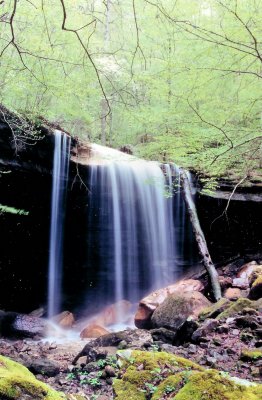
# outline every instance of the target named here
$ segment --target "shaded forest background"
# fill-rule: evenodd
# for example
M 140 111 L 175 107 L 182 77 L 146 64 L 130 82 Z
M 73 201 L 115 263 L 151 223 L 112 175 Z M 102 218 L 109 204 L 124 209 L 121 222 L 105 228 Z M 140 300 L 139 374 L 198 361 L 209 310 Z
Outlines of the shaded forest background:
M 30 118 L 37 123 L 48 119 L 78 137 L 114 147 L 130 145 L 137 156 L 175 163 L 197 171 L 208 189 L 212 189 L 216 178 L 221 177 L 246 185 L 262 181 L 261 83 L 262 57 L 262 4 L 260 0 L 151 0 L 23 0 L 0 1 L 0 102 L 16 113 Z

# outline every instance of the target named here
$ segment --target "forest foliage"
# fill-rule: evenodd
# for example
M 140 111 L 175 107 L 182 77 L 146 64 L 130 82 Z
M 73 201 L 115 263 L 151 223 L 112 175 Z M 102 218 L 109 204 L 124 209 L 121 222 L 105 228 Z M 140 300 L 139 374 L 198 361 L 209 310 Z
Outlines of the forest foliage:
M 262 59 L 262 4 L 260 0 L 81 0 L 6 0 L 0 2 L 0 102 L 10 109 L 35 118 L 42 116 L 81 138 L 115 147 L 130 144 L 138 156 L 172 162 L 197 171 L 204 177 L 223 177 L 239 182 L 262 181 L 261 83 Z

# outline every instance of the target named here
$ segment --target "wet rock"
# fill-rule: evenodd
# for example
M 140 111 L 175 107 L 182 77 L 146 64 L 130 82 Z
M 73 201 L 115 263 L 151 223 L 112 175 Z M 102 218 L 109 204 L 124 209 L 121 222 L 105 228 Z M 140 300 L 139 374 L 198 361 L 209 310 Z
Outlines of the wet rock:
M 150 332 L 154 341 L 161 341 L 161 342 L 173 344 L 175 340 L 176 336 L 176 332 L 173 331 L 165 328 L 155 328 L 157 329 L 152 329 Z
M 193 333 L 192 337 L 192 341 L 197 342 L 199 341 L 199 339 L 204 337 L 210 332 L 214 331 L 215 329 L 219 324 L 219 323 L 217 320 L 213 319 L 206 319 L 203 324 Z
M 244 328 L 248 328 L 255 329 L 259 327 L 259 323 L 256 317 L 251 315 L 252 316 L 248 315 L 244 316 L 240 316 L 235 319 L 235 324 L 239 327 Z
M 181 345 L 183 344 L 191 341 L 192 334 L 199 328 L 199 324 L 198 321 L 197 321 L 191 317 L 189 317 L 184 323 L 176 332 L 176 334 L 175 339 L 173 344 L 177 346 L 177 345 Z
M 39 318 L 43 317 L 44 313 L 45 313 L 45 309 L 42 307 L 40 308 L 39 308 L 35 310 L 28 314 L 33 317 Z
M 81 331 L 80 336 L 82 339 L 85 338 L 98 338 L 106 334 L 110 333 L 110 332 L 101 326 L 96 324 L 90 324 Z
M 162 327 L 173 330 L 177 331 L 186 321 L 190 317 L 197 318 L 200 313 L 203 309 L 207 307 L 211 304 L 209 300 L 203 295 L 199 292 L 184 292 L 186 293 L 173 294 L 166 298 L 166 299 L 154 312 L 151 319 L 153 327 L 159 328 Z
M 46 358 L 47 359 L 40 358 L 36 358 L 38 359 L 32 359 L 28 360 L 24 363 L 23 363 L 34 375 L 39 374 L 49 377 L 53 377 L 59 374 L 60 370 L 59 364 L 53 361 Z
M 192 279 L 187 280 L 183 280 L 167 287 L 158 290 L 153 292 L 144 298 L 140 301 L 138 309 L 135 316 L 135 324 L 138 328 L 147 329 L 152 328 L 151 317 L 154 311 L 160 305 L 164 302 L 167 297 L 174 293 L 182 293 L 195 291 L 200 292 L 204 289 L 204 285 L 200 281 Z
M 65 311 L 53 317 L 52 320 L 56 323 L 63 328 L 72 328 L 73 325 L 75 321 L 74 316 L 71 312 L 67 311 Z
M 124 340 L 130 348 L 142 348 L 153 342 L 150 332 L 144 330 L 136 329 L 134 330 L 128 329 L 123 331 L 106 334 L 98 338 L 91 341 L 87 344 L 84 347 L 78 354 L 73 361 L 74 365 L 80 357 L 85 356 L 89 357 L 89 361 L 95 361 L 99 353 L 97 349 L 101 348 L 102 349 L 106 347 L 116 347 Z
M 109 365 L 108 364 L 105 368 L 105 370 L 106 374 L 110 377 L 115 377 L 116 375 L 115 369 L 111 366 Z
M 28 315 L 11 312 L 6 312 L 0 316 L 0 335 L 6 338 L 30 338 L 41 337 L 45 336 L 46 330 L 47 332 L 48 325 L 47 321 L 43 319 L 34 317 Z
M 89 373 L 99 370 L 99 368 L 97 364 L 97 362 L 90 362 L 86 364 L 83 368 L 83 370 Z

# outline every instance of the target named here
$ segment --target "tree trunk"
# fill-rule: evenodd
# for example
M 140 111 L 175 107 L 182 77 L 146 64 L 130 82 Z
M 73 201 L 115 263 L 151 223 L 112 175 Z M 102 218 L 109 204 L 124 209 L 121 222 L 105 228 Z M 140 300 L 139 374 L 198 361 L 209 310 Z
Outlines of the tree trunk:
M 218 277 L 218 274 L 211 259 L 208 249 L 204 234 L 200 225 L 194 201 L 192 195 L 190 185 L 186 171 L 180 168 L 181 174 L 181 183 L 183 190 L 184 198 L 189 214 L 195 236 L 200 254 L 202 257 L 202 262 L 206 269 L 210 279 L 213 293 L 217 302 L 221 297 L 221 289 Z

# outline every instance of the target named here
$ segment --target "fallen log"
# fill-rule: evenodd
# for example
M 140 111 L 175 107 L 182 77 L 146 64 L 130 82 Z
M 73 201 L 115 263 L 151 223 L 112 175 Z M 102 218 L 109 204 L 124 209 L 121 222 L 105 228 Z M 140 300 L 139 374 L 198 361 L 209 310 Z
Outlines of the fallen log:
M 222 297 L 221 293 L 221 289 L 218 277 L 218 274 L 213 263 L 210 255 L 208 249 L 205 237 L 200 224 L 197 212 L 191 190 L 190 183 L 188 177 L 188 173 L 184 169 L 180 168 L 181 185 L 183 190 L 183 194 L 184 198 L 190 218 L 195 236 L 197 242 L 200 255 L 201 255 L 203 264 L 210 278 L 211 286 L 214 296 L 215 300 L 218 301 Z

